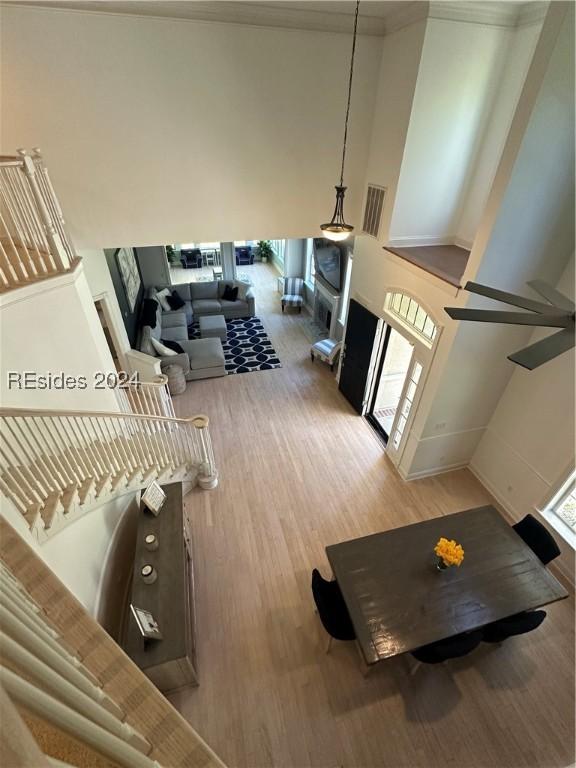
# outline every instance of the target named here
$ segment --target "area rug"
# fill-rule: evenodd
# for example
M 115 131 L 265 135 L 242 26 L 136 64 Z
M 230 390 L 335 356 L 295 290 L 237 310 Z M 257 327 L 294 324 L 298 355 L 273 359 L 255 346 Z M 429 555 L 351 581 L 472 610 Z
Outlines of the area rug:
M 222 343 L 225 359 L 225 365 L 228 375 L 281 368 L 282 365 L 259 318 L 255 317 L 226 320 L 227 330 L 227 340 Z M 188 329 L 190 339 L 200 338 L 199 323 L 193 323 Z

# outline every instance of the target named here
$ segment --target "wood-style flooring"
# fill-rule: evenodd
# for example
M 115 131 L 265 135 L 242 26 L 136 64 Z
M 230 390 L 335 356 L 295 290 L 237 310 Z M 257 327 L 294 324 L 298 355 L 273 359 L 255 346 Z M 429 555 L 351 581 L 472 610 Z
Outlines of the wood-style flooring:
M 208 493 L 196 489 L 186 497 L 194 538 L 200 686 L 171 696 L 171 700 L 231 768 L 322 768 L 383 766 L 408 768 L 566 766 L 574 761 L 574 610 L 572 598 L 550 606 L 547 619 L 538 631 L 497 646 L 483 645 L 469 657 L 437 666 L 419 666 L 408 657 L 391 658 L 367 677 L 361 675 L 354 645 L 335 642 L 329 655 L 324 654 L 325 637 L 315 615 L 310 589 L 311 568 L 318 567 L 328 576 L 325 546 L 343 540 L 493 502 L 480 483 L 466 469 L 405 484 L 397 474 L 370 429 L 341 396 L 327 366 L 309 359 L 309 342 L 303 330 L 309 316 L 281 312 L 272 266 L 253 266 L 257 308 L 284 368 L 189 383 L 186 393 L 173 399 L 178 415 L 207 412 L 221 474 L 220 487 Z

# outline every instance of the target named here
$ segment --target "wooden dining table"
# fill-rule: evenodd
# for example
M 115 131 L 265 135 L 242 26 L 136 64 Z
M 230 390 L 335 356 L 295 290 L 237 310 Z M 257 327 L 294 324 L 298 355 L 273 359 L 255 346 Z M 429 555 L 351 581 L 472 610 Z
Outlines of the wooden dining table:
M 365 662 L 370 665 L 439 640 L 479 628 L 494 621 L 566 598 L 569 594 L 566 590 L 493 506 L 483 506 L 325 547 L 327 556 L 346 603 Z M 434 547 L 440 537 L 457 540 L 466 553 L 462 564 L 439 572 Z

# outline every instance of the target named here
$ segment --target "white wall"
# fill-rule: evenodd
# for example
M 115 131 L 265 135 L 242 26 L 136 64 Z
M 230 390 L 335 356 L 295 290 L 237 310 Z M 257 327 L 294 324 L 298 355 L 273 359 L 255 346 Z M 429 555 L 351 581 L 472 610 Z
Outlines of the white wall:
M 382 216 L 379 240 L 383 243 L 388 241 L 390 225 L 412 106 L 426 26 L 426 21 L 422 20 L 384 37 L 381 60 L 366 176 L 366 183 L 376 184 L 387 189 Z M 361 220 L 357 220 L 356 225 L 359 234 Z M 352 221 L 351 217 L 347 215 L 347 220 Z M 348 212 L 348 201 L 345 208 Z
M 77 598 L 91 615 L 96 615 L 98 606 L 100 587 L 104 574 L 107 555 L 116 530 L 124 514 L 133 509 L 137 495 L 130 493 L 119 497 L 91 511 L 72 523 L 52 538 L 35 548 L 39 555 Z
M 118 350 L 121 354 L 127 352 L 130 348 L 130 344 L 115 291 L 104 251 L 100 249 L 82 249 L 77 252 L 82 259 L 84 271 L 93 299 L 104 299 L 110 314 L 110 318 Z
M 573 20 L 569 14 L 563 18 L 560 4 L 552 4 L 552 11 L 539 42 L 493 187 L 478 237 L 471 255 L 466 277 L 513 292 L 528 292 L 524 282 L 538 277 L 556 284 L 574 250 L 574 145 Z M 446 329 L 455 334 L 453 344 L 436 361 L 438 374 L 428 386 L 413 427 L 410 461 L 411 474 L 430 472 L 443 467 L 468 464 L 516 366 L 505 357 L 529 343 L 530 330 L 525 327 L 463 322 L 458 324 L 446 320 Z M 493 309 L 495 303 L 463 294 L 458 302 Z
M 164 243 L 305 236 L 318 231 L 318 226 L 334 208 L 334 184 L 338 181 L 351 35 L 22 7 L 7 7 L 2 9 L 2 151 L 11 153 L 19 146 L 41 146 L 76 245 L 90 248 Z M 359 220 L 382 39 L 362 36 L 358 39 L 346 171 L 348 217 Z
M 519 97 L 542 26 L 542 21 L 505 32 L 508 52 L 502 68 L 499 87 L 487 123 L 469 178 L 468 185 L 461 199 L 461 206 L 455 226 L 456 242 L 468 247 L 472 246 L 486 203 Z
M 283 274 L 286 277 L 303 277 L 305 266 L 305 255 L 306 239 L 287 239 L 285 248 Z
M 2 350 L 0 396 L 3 407 L 96 410 L 117 409 L 115 396 L 111 390 L 94 389 L 94 374 L 100 371 L 111 372 L 115 369 L 82 266 L 73 273 L 51 279 L 0 296 L 0 346 Z M 20 389 L 8 386 L 7 374 L 11 371 L 30 371 L 42 376 L 63 374 L 74 377 L 86 377 L 87 389 L 72 388 Z
M 574 464 L 575 422 L 574 394 L 575 390 L 575 356 L 573 349 L 532 372 L 516 367 L 471 461 L 472 468 L 495 496 L 519 518 L 549 499 L 569 466 Z M 574 298 L 574 258 L 572 258 L 557 286 L 564 294 Z M 533 335 L 531 342 L 546 336 L 549 332 L 538 330 Z
M 473 23 L 428 19 L 395 205 L 390 230 L 390 242 L 408 245 L 452 241 L 457 231 L 463 197 L 473 172 L 475 160 L 500 82 L 512 33 L 501 28 Z

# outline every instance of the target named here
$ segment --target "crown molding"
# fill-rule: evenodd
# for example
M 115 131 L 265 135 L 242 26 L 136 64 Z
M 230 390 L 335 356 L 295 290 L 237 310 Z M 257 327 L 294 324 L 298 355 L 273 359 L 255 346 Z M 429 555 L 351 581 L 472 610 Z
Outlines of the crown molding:
M 311 3 L 308 9 L 304 3 L 290 3 L 199 0 L 193 2 L 130 0 L 4 0 L 0 6 L 123 16 L 162 20 L 208 22 L 260 27 L 351 34 L 353 17 L 350 13 L 339 12 L 337 2 L 330 2 L 330 10 L 319 10 L 319 3 Z M 509 28 L 539 23 L 543 20 L 549 4 L 548 0 L 529 0 L 525 2 L 506 0 L 405 0 L 391 3 L 385 14 L 370 11 L 370 2 L 364 2 L 358 21 L 358 32 L 362 35 L 382 37 L 426 18 L 472 23 Z
M 542 23 L 548 10 L 551 0 L 533 0 L 530 2 L 523 3 L 518 14 L 517 27 L 529 26 L 535 24 Z
M 510 2 L 487 2 L 480 0 L 469 0 L 462 2 L 455 0 L 432 0 L 429 5 L 429 18 L 442 20 L 457 21 L 510 28 L 516 27 L 521 6 L 520 3 Z
M 390 14 L 386 20 L 385 29 L 385 35 L 390 34 L 399 30 L 409 25 L 426 19 L 429 15 L 430 2 L 421 2 L 417 0 L 413 2 L 411 1 L 404 2 L 400 7 Z

